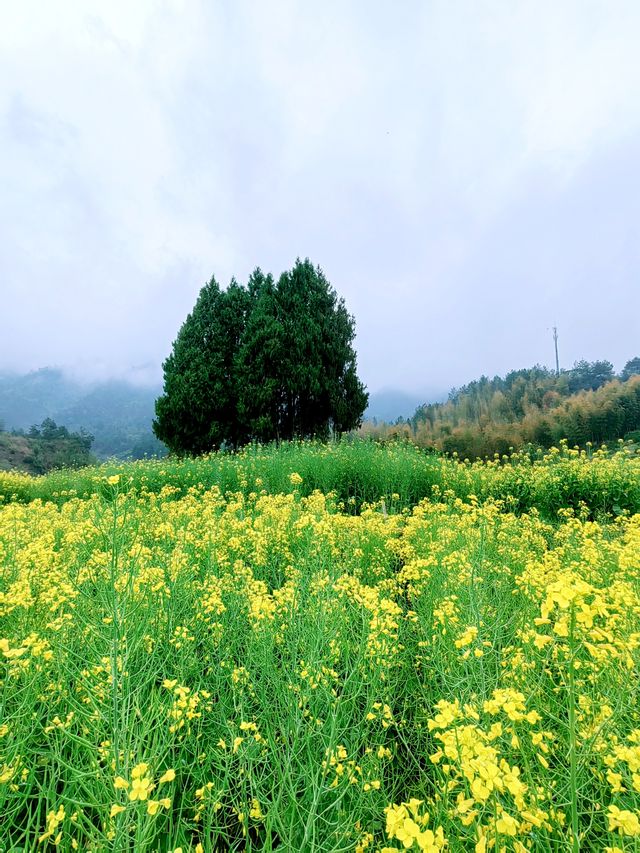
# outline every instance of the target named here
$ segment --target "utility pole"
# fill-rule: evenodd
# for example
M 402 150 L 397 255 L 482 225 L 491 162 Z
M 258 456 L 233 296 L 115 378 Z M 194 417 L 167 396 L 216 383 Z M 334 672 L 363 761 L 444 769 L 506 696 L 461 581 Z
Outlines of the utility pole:
M 553 335 L 555 348 L 556 370 L 557 376 L 561 375 L 560 374 L 559 364 L 558 349 L 558 338 L 557 329 L 554 325 L 553 330 Z

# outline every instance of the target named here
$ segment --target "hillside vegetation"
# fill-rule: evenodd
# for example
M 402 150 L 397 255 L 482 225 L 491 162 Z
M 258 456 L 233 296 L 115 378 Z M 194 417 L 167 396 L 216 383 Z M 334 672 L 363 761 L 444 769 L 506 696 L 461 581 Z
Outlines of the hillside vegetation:
M 558 374 L 542 367 L 513 371 L 505 377 L 482 378 L 451 392 L 447 402 L 421 405 L 411 418 L 393 425 L 365 423 L 361 434 L 382 439 L 404 436 L 423 446 L 471 458 L 505 454 L 528 445 L 547 448 L 566 438 L 570 446 L 586 447 L 587 443 L 598 444 L 627 437 L 633 439 L 640 426 L 640 359 L 632 359 L 619 376 L 615 378 L 610 362 L 578 362 L 572 370 Z
M 71 433 L 64 427 L 58 427 L 53 420 L 46 419 L 40 427 L 33 426 L 27 435 L 8 433 L 0 430 L 0 470 L 15 470 L 33 474 L 44 474 L 52 470 L 62 468 L 76 468 L 96 464 L 96 457 L 90 452 L 93 436 L 86 433 Z
M 430 455 L 413 446 L 357 442 L 326 446 L 299 444 L 191 459 L 113 465 L 36 477 L 0 473 L 0 850 L 111 850 L 120 853 L 213 853 L 220 850 L 381 853 L 459 851 L 637 850 L 640 834 L 640 456 L 630 444 L 615 453 L 572 451 L 564 445 L 533 461 L 525 455 L 474 465 Z

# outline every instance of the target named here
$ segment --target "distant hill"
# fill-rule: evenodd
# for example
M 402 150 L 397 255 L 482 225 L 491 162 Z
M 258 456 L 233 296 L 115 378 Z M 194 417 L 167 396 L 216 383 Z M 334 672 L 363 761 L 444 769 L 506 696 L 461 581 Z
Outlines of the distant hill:
M 28 429 L 31 425 L 42 422 L 45 418 L 54 416 L 57 411 L 71 404 L 83 394 L 83 386 L 67 378 L 61 370 L 53 368 L 45 368 L 25 374 L 0 373 L 0 420 L 3 421 L 6 429 Z
M 121 458 L 141 458 L 145 455 L 164 455 L 167 448 L 153 436 L 151 425 L 154 414 L 154 401 L 161 391 L 159 387 L 135 385 L 124 381 L 112 381 L 87 384 L 75 381 L 58 369 L 44 368 L 27 374 L 0 374 L 0 419 L 6 430 L 27 430 L 33 425 L 49 418 L 73 431 L 85 430 L 94 436 L 93 451 L 98 458 L 103 459 L 114 456 Z
M 364 419 L 371 420 L 384 421 L 388 423 L 394 423 L 400 418 L 404 419 L 410 417 L 416 409 L 427 401 L 433 402 L 445 400 L 447 396 L 446 391 L 434 390 L 420 394 L 414 394 L 395 389 L 384 389 L 370 394 L 368 406 L 364 414 Z
M 161 455 L 164 447 L 153 435 L 151 425 L 154 415 L 154 401 L 161 391 L 157 388 L 139 387 L 120 381 L 110 381 L 97 386 L 65 407 L 58 410 L 55 419 L 73 429 L 85 428 L 94 435 L 93 451 L 100 459 L 112 456 L 140 458 L 137 449 L 146 442 L 149 447 L 148 453 Z

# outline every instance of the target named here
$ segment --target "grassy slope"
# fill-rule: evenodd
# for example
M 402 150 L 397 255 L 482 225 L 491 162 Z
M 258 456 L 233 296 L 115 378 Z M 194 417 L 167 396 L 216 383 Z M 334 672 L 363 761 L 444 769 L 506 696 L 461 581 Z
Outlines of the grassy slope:
M 622 445 L 619 452 L 598 451 L 589 455 L 563 446 L 536 460 L 520 454 L 499 460 L 469 464 L 422 451 L 410 444 L 383 445 L 361 441 L 324 445 L 309 443 L 247 448 L 236 455 L 220 453 L 195 459 L 167 459 L 130 463 L 111 463 L 78 471 L 55 471 L 44 477 L 31 478 L 15 473 L 0 474 L 0 502 L 41 500 L 63 503 L 72 496 L 86 497 L 103 489 L 107 477 L 118 476 L 125 491 L 160 493 L 167 485 L 178 498 L 193 488 L 200 490 L 216 486 L 223 492 L 287 493 L 293 472 L 301 476 L 300 494 L 310 495 L 316 488 L 326 494 L 330 492 L 352 512 L 359 512 L 363 504 L 384 499 L 388 508 L 410 507 L 424 499 L 501 500 L 516 513 L 524 512 L 534 507 L 546 517 L 555 518 L 560 508 L 571 507 L 580 513 L 586 505 L 592 516 L 640 512 L 640 455 L 634 445 Z
M 33 475 L 42 474 L 57 468 L 68 467 L 78 467 L 95 463 L 95 458 L 92 454 L 83 448 L 79 447 L 75 440 L 63 438 L 48 440 L 13 435 L 9 433 L 0 433 L 0 471 L 18 471 Z
M 23 436 L 14 436 L 8 433 L 0 433 L 0 470 L 6 471 L 15 470 L 22 471 L 28 473 L 36 473 L 31 464 L 27 461 L 32 454 L 32 450 L 29 439 Z

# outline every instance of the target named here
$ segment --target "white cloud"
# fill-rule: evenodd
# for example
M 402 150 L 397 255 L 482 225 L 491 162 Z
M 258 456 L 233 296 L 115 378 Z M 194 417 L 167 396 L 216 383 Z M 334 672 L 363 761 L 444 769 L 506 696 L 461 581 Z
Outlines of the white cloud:
M 545 248 L 537 237 L 538 218 L 527 233 L 527 196 L 532 186 L 546 189 L 545 203 L 561 208 L 580 186 L 587 206 L 597 197 L 590 188 L 618 146 L 632 146 L 640 126 L 640 65 L 636 60 L 640 9 L 632 2 L 446 2 L 321 4 L 242 2 L 59 2 L 51 5 L 25 0 L 5 8 L 0 36 L 0 169 L 1 287 L 13 321 L 0 346 L 0 364 L 27 365 L 97 359 L 113 366 L 160 360 L 205 280 L 214 272 L 223 284 L 234 274 L 242 279 L 257 263 L 278 273 L 300 253 L 320 263 L 357 316 L 361 365 L 369 385 L 423 385 L 425 369 L 437 371 L 441 382 L 460 382 L 477 372 L 476 317 L 466 313 L 471 295 L 482 289 L 516 330 L 523 317 L 509 307 L 509 282 L 488 272 L 485 248 L 518 244 L 523 272 L 539 267 L 540 253 L 550 252 L 543 268 L 561 265 L 567 282 L 581 265 L 579 242 L 565 219 L 558 227 L 572 256 L 558 261 L 561 247 Z M 626 239 L 598 230 L 590 248 L 593 269 L 614 269 L 609 292 L 633 299 L 622 253 L 633 265 L 631 224 L 618 219 Z M 452 313 L 457 329 L 455 357 L 439 365 Z M 530 356 L 516 331 L 505 355 L 508 366 Z M 631 184 L 616 185 L 621 209 L 627 207 Z

